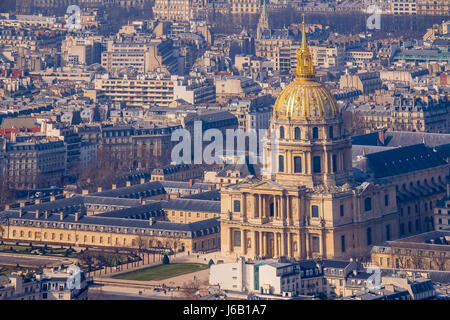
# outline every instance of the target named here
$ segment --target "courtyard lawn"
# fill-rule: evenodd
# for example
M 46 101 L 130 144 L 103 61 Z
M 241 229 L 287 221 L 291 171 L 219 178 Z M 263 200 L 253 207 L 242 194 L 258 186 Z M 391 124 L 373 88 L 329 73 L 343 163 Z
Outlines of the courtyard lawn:
M 139 270 L 124 273 L 114 276 L 112 278 L 127 280 L 147 281 L 156 280 L 156 281 L 165 279 L 185 274 L 199 271 L 207 269 L 209 267 L 207 264 L 193 263 L 172 263 L 174 264 L 151 266 L 153 267 L 146 268 Z

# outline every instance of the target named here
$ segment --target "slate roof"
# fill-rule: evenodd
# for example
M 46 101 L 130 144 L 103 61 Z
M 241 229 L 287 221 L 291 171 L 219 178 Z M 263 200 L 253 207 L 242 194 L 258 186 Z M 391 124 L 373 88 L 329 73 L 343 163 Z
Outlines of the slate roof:
M 46 220 L 42 215 L 37 220 L 34 213 L 25 213 L 20 217 L 18 211 L 7 211 L 3 213 L 9 214 L 12 219 L 20 219 L 44 222 L 60 222 L 78 224 L 117 227 L 127 227 L 134 228 L 163 230 L 174 231 L 185 231 L 194 233 L 206 229 L 212 229 L 220 226 L 220 222 L 214 218 L 191 223 L 180 223 L 164 221 L 155 221 L 151 226 L 148 220 L 129 219 L 121 218 L 105 217 L 97 215 L 86 216 L 86 215 L 81 216 L 78 221 L 75 221 L 75 215 L 71 214 L 65 216 L 61 222 L 59 214 L 50 214 Z
M 343 269 L 349 265 L 350 263 L 349 261 L 333 260 L 323 259 L 325 260 L 321 260 L 322 266 L 324 268 L 330 268 Z
M 132 207 L 119 210 L 110 211 L 98 214 L 95 216 L 110 217 L 120 218 L 139 219 L 148 220 L 147 214 L 152 213 L 154 214 L 151 216 L 159 215 L 163 214 L 162 210 L 161 203 L 156 201 L 151 203 Z
M 225 166 L 222 170 L 217 173 L 217 177 L 227 177 L 227 171 L 230 171 L 239 172 L 241 178 L 245 177 L 249 175 L 256 175 L 256 172 L 259 171 L 256 165 L 250 164 L 244 163 L 246 164 L 229 164 Z
M 221 206 L 220 201 L 201 200 L 187 199 L 179 198 L 177 199 L 172 199 L 165 201 L 161 201 L 161 205 L 163 209 L 173 210 L 196 211 L 204 212 L 221 213 Z
M 450 144 L 450 134 L 431 133 L 419 132 L 395 131 L 385 131 L 385 140 L 382 144 L 378 137 L 378 132 L 371 133 L 352 137 L 352 145 L 379 146 L 393 147 L 397 147 L 408 146 L 417 144 L 424 143 L 429 146 L 433 147 L 443 145 Z
M 375 178 L 381 178 L 422 170 L 447 164 L 445 160 L 437 153 L 423 144 L 419 144 L 406 147 L 398 148 L 386 151 L 374 153 L 366 155 L 368 161 L 369 171 L 373 173 Z
M 220 190 L 214 190 L 210 191 L 199 193 L 194 194 L 182 197 L 182 198 L 179 199 L 188 199 L 201 200 L 220 201 L 221 199 L 221 197 Z
M 137 194 L 143 192 L 148 192 L 155 191 L 159 194 L 164 194 L 166 193 L 160 181 L 153 181 L 146 183 L 133 185 L 129 187 L 124 187 L 90 194 L 90 196 L 113 197 L 125 197 L 133 194 Z

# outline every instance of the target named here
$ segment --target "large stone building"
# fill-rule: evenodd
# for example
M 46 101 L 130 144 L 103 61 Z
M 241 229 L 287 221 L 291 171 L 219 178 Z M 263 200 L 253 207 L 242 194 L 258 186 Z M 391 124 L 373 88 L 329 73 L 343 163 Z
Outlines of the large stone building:
M 449 13 L 449 4 L 448 0 L 391 0 L 391 13 L 395 15 L 409 14 L 410 15 L 432 15 L 447 16 Z
M 88 194 L 86 189 L 82 195 L 71 196 L 67 194 L 67 198 L 57 199 L 51 197 L 50 201 L 26 206 L 6 206 L 5 211 L 0 212 L 0 235 L 2 240 L 23 243 L 36 243 L 79 248 L 88 247 L 102 248 L 102 250 L 113 250 L 117 249 L 134 250 L 141 248 L 152 250 L 163 250 L 201 252 L 218 250 L 220 243 L 220 225 L 217 219 L 220 213 L 220 202 L 216 200 L 203 200 L 186 198 L 163 200 L 169 198 L 171 194 L 179 194 L 184 193 L 188 196 L 212 190 L 213 184 L 190 184 L 186 182 L 154 181 L 146 183 L 144 179 L 140 184 L 132 185 L 128 183 L 126 187 L 118 188 L 113 184 L 113 189 Z
M 368 257 L 372 245 L 399 237 L 407 217 L 406 213 L 399 214 L 399 207 L 406 206 L 401 201 L 415 197 L 421 207 L 425 206 L 418 223 L 419 230 L 407 230 L 413 234 L 430 227 L 432 211 L 428 203 L 437 197 L 441 197 L 440 181 L 448 172 L 448 164 L 435 153 L 428 149 L 410 150 L 406 153 L 399 152 L 389 153 L 392 162 L 407 161 L 404 157 L 411 157 L 411 163 L 398 172 L 390 171 L 383 175 L 386 166 L 382 160 L 383 155 L 371 157 L 376 168 L 369 168 L 366 180 L 353 176 L 351 140 L 344 128 L 343 121 L 335 100 L 329 91 L 316 81 L 310 52 L 305 39 L 305 28 L 303 27 L 302 46 L 298 53 L 296 79 L 284 89 L 275 103 L 269 132 L 275 131 L 278 138 L 278 145 L 268 142 L 266 158 L 272 159 L 272 170 L 276 174 L 265 174 L 262 179 L 251 177 L 240 183 L 223 188 L 221 195 L 221 247 L 223 256 L 232 257 L 263 258 L 286 256 L 302 259 L 318 257 L 331 258 Z M 416 170 L 437 185 L 420 193 L 421 199 L 415 192 L 416 181 L 411 185 Z M 396 174 L 400 174 L 399 181 L 395 181 Z M 417 158 L 410 154 L 417 151 Z
M 200 0 L 156 0 L 153 9 L 154 17 L 162 20 L 173 21 L 189 21 L 201 18 L 205 16 L 206 1 Z
M 178 51 L 173 45 L 173 41 L 169 39 L 153 39 L 144 37 L 142 38 L 136 37 L 130 38 L 123 35 L 114 40 L 109 40 L 107 44 L 107 51 L 102 53 L 101 62 L 103 67 L 110 72 L 118 71 L 122 69 L 132 68 L 139 72 L 144 74 L 153 71 L 158 71 L 168 73 L 178 73 Z

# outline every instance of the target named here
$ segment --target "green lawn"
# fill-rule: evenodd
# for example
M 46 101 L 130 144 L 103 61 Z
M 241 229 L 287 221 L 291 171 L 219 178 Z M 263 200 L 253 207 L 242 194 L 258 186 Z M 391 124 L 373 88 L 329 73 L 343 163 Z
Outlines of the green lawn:
M 185 274 L 199 271 L 204 270 L 208 268 L 208 264 L 190 263 L 173 263 L 175 264 L 163 265 L 159 265 L 139 270 L 123 273 L 112 277 L 117 279 L 132 280 L 142 281 L 161 280 Z

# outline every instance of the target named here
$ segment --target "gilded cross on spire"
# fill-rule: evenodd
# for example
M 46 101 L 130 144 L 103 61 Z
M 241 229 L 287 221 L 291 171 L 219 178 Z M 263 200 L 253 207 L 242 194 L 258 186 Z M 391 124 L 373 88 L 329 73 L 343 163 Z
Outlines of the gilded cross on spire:
M 312 60 L 312 56 L 307 45 L 306 36 L 306 32 L 304 14 L 302 14 L 303 19 L 302 20 L 302 43 L 301 48 L 297 50 L 297 61 L 296 78 L 299 80 L 303 80 L 314 79 L 315 75 Z

